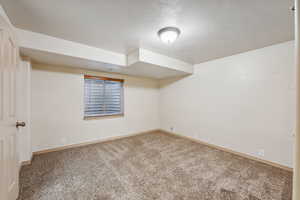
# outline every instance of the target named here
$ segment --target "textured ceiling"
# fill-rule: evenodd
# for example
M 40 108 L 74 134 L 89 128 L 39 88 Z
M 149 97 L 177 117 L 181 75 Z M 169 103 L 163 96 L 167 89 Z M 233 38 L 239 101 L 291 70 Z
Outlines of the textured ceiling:
M 0 0 L 13 24 L 19 28 L 25 29 L 105 49 L 126 54 L 136 48 L 141 47 L 193 63 L 198 63 L 217 58 L 223 57 L 293 39 L 293 13 L 288 8 L 293 4 L 293 0 L 108 0 L 6 0 Z M 159 29 L 166 26 L 176 26 L 180 28 L 182 33 L 178 41 L 171 45 L 167 45 L 160 42 L 156 34 Z

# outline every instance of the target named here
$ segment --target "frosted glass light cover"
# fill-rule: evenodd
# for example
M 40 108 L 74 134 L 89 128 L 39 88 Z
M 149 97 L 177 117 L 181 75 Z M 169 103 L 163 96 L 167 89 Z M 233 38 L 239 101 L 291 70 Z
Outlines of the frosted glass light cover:
M 164 29 L 159 30 L 158 35 L 159 36 L 161 41 L 168 44 L 173 43 L 178 37 L 180 33 L 180 30 L 178 28 L 172 27 L 165 27 L 167 28 L 162 28 Z

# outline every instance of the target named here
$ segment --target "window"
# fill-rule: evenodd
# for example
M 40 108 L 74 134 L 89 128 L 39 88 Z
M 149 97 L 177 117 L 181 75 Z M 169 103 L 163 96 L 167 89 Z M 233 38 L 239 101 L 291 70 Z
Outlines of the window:
M 86 75 L 84 77 L 84 117 L 86 118 L 103 116 L 118 115 L 123 115 L 123 80 L 119 79 L 115 79 L 102 77 L 98 77 Z

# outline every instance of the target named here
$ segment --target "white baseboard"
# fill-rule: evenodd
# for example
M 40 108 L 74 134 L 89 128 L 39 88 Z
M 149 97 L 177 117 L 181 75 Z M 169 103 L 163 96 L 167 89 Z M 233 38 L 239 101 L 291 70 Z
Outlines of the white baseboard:
M 125 135 L 123 136 L 119 136 L 111 137 L 103 139 L 90 141 L 81 143 L 66 145 L 64 146 L 47 149 L 33 152 L 33 156 L 36 155 L 52 152 L 61 151 L 67 149 L 68 149 L 85 146 L 93 144 L 102 143 L 108 142 L 120 139 L 127 138 L 129 137 L 138 135 L 153 132 L 158 131 L 158 129 L 153 129 L 155 130 L 151 130 L 137 133 Z
M 293 172 L 293 168 L 277 163 L 270 161 L 258 158 L 250 155 L 232 150 L 227 148 L 221 147 L 216 145 L 201 141 L 202 140 L 192 138 L 187 136 L 182 135 L 177 133 L 166 131 L 162 129 L 158 130 L 160 131 L 169 134 L 186 139 L 187 139 L 194 142 L 208 146 L 216 149 L 234 154 L 245 158 L 249 159 L 266 164 L 275 167 L 288 171 Z
M 154 132 L 161 132 L 173 135 L 174 136 L 183 138 L 201 144 L 211 147 L 216 149 L 234 154 L 239 156 L 269 165 L 292 172 L 293 168 L 280 164 L 270 161 L 262 159 L 243 153 L 239 152 L 226 148 L 222 147 L 212 144 L 196 139 L 186 136 L 181 135 L 177 133 L 167 131 L 160 129 L 153 129 L 155 130 L 151 130 L 143 132 L 121 136 L 112 137 L 104 139 L 91 141 L 82 143 L 68 145 L 60 147 L 52 148 L 39 151 L 33 152 L 33 156 L 36 155 L 52 152 L 60 151 L 73 148 L 85 146 L 93 144 L 102 143 L 108 142 L 116 140 L 130 137 L 142 134 Z M 31 160 L 27 161 L 23 161 L 20 166 L 31 164 Z

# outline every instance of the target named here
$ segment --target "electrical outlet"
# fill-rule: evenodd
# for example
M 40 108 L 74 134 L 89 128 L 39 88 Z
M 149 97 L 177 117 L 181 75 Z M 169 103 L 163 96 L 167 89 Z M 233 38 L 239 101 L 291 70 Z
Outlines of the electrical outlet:
M 292 132 L 291 135 L 293 137 L 295 137 L 296 136 L 294 132 Z
M 258 155 L 263 157 L 265 154 L 265 153 L 264 149 L 259 149 L 258 151 Z
M 66 144 L 66 138 L 61 138 L 61 140 L 60 140 L 62 144 Z
M 197 132 L 194 132 L 193 136 L 196 138 L 197 138 L 198 134 Z
M 174 127 L 172 125 L 170 128 L 171 133 L 172 132 L 174 131 Z

